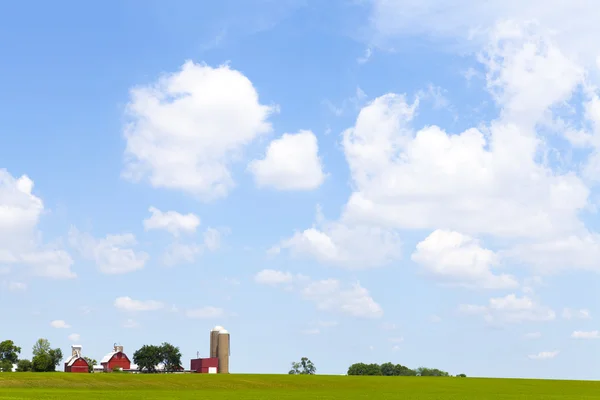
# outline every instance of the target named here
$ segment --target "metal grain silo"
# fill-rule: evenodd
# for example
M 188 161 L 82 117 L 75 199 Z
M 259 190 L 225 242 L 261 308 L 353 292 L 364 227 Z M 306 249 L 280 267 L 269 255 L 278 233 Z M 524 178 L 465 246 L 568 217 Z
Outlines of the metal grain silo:
M 217 348 L 218 352 L 219 366 L 218 372 L 220 373 L 229 374 L 229 366 L 230 344 L 230 335 L 228 331 L 223 329 L 218 334 L 218 344 Z
M 216 326 L 211 330 L 210 337 L 210 357 L 213 358 L 218 357 L 217 351 L 218 345 L 218 336 L 220 331 L 224 330 L 225 329 L 221 326 Z

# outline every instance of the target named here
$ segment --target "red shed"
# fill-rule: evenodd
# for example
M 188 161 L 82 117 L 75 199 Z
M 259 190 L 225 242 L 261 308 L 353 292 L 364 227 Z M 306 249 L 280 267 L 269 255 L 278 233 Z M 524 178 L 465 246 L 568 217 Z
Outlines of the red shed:
M 72 345 L 72 354 L 66 361 L 64 365 L 64 371 L 74 373 L 89 373 L 89 365 L 87 361 L 81 356 L 81 350 L 82 346 L 78 345 Z
M 123 346 L 119 346 L 115 345 L 113 351 L 109 353 L 101 360 L 101 364 L 103 368 L 104 372 L 111 372 L 115 368 L 120 368 L 124 370 L 130 369 L 131 361 L 123 351 Z
M 200 358 L 191 360 L 191 370 L 200 373 L 217 373 L 219 360 L 216 356 L 211 358 Z

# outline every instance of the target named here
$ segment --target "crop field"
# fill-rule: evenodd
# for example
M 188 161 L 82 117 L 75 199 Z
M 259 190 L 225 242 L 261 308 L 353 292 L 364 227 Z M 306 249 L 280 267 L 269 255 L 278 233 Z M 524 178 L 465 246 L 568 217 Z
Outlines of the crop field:
M 211 398 L 244 400 L 285 399 L 344 399 L 349 400 L 356 399 L 461 400 L 518 400 L 550 399 L 573 400 L 600 399 L 600 382 L 503 379 L 421 377 L 381 377 L 254 375 L 219 375 L 197 374 L 167 375 L 39 373 L 1 373 L 0 378 L 0 399 L 59 399 L 74 398 L 97 399 L 185 399 Z

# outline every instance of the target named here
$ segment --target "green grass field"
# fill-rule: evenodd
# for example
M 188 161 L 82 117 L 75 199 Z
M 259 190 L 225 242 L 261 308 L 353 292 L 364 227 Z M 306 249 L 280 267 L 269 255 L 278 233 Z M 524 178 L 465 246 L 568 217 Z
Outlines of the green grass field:
M 61 399 L 74 398 L 97 399 L 196 399 L 204 397 L 208 399 L 302 399 L 306 400 L 321 399 L 403 399 L 424 400 L 443 399 L 470 400 L 517 400 L 552 399 L 571 400 L 600 399 L 600 382 L 469 378 L 383 377 L 254 375 L 218 375 L 196 374 L 174 375 L 93 374 L 43 373 L 1 373 L 0 378 L 0 399 Z

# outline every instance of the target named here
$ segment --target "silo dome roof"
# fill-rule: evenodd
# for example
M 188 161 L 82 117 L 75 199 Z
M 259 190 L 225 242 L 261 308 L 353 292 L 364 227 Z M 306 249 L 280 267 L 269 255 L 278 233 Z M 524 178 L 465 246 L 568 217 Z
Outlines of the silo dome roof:
M 215 331 L 219 332 L 224 330 L 224 327 L 220 326 L 215 326 L 212 330 L 214 333 Z
M 227 330 L 223 329 L 220 331 L 219 330 L 219 334 L 229 334 L 229 332 Z

